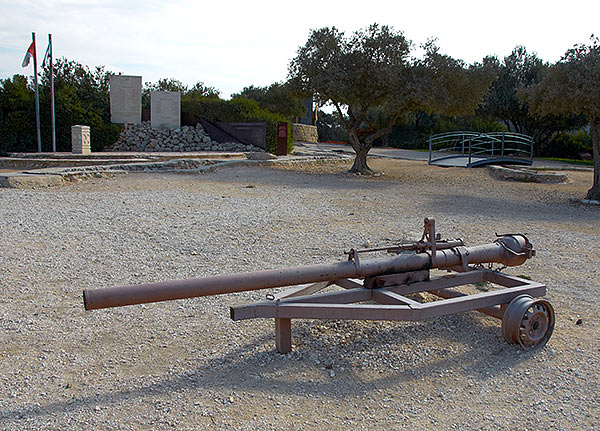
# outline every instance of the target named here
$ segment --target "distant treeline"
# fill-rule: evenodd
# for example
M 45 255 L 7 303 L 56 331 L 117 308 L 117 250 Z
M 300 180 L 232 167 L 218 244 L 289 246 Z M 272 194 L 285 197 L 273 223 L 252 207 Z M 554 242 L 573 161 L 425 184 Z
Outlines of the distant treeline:
M 405 148 L 426 148 L 428 138 L 431 134 L 455 130 L 490 131 L 513 131 L 534 136 L 536 155 L 557 157 L 578 158 L 583 153 L 590 153 L 592 144 L 590 135 L 586 129 L 586 118 L 580 115 L 535 115 L 530 112 L 527 104 L 520 101 L 517 95 L 520 89 L 537 83 L 542 73 L 550 65 L 518 46 L 510 55 L 494 63 L 496 77 L 474 114 L 466 117 L 448 117 L 420 111 L 408 113 L 397 120 L 390 133 L 378 139 L 374 144 Z M 83 124 L 91 126 L 92 151 L 99 151 L 116 142 L 122 126 L 110 122 L 108 77 L 112 74 L 103 67 L 92 69 L 73 61 L 62 58 L 55 62 L 54 73 L 57 151 L 70 151 L 70 129 L 72 125 Z M 142 107 L 149 108 L 149 91 L 158 90 L 180 91 L 182 95 L 182 109 L 201 113 L 213 120 L 234 121 L 267 121 L 272 136 L 276 121 L 293 121 L 305 113 L 301 101 L 303 95 L 286 83 L 275 83 L 266 87 L 249 86 L 233 96 L 232 101 L 222 100 L 218 89 L 199 82 L 190 88 L 173 78 L 160 80 L 156 83 L 145 82 L 142 94 Z M 0 152 L 32 152 L 37 150 L 35 123 L 34 89 L 32 79 L 21 75 L 15 75 L 11 78 L 0 80 Z M 39 83 L 42 151 L 51 151 L 49 68 L 41 70 Z M 320 141 L 348 141 L 348 135 L 337 112 L 331 113 L 319 110 L 317 124 Z M 364 128 L 379 127 L 384 108 L 371 111 Z

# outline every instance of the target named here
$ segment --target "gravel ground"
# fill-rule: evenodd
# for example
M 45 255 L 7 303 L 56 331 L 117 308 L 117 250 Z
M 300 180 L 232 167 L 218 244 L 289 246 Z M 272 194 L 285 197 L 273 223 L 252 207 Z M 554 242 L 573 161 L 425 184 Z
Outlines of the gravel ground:
M 204 174 L 139 173 L 73 183 L 62 187 L 30 190 L 0 189 L 0 428 L 8 430 L 108 429 L 113 430 L 270 430 L 357 429 L 600 430 L 599 232 L 600 208 L 577 203 L 592 183 L 591 172 L 568 172 L 570 183 L 557 185 L 502 182 L 491 178 L 486 169 L 434 168 L 420 162 L 372 160 L 372 167 L 387 174 L 370 179 L 340 173 L 347 165 L 294 166 L 280 169 L 252 167 L 227 168 Z M 537 248 L 537 257 L 506 272 L 546 283 L 557 315 L 556 329 L 546 348 L 527 353 L 503 341 L 498 320 L 473 312 L 413 323 L 293 320 L 294 352 L 285 356 L 275 352 L 273 320 L 230 321 L 229 306 L 265 299 L 262 291 L 85 312 L 81 300 L 82 289 L 342 260 L 342 251 L 368 242 L 373 245 L 419 238 L 424 216 L 436 217 L 438 231 L 447 237 L 463 237 L 469 246 L 491 241 L 495 233 L 525 232 Z

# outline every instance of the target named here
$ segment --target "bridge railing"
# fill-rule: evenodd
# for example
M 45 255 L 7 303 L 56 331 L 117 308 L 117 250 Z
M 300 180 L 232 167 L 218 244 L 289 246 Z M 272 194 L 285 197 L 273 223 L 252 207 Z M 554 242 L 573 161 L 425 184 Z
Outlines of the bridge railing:
M 467 166 L 471 166 L 495 161 L 508 163 L 513 162 L 531 164 L 533 159 L 533 138 L 527 135 L 510 132 L 495 132 L 485 133 L 466 131 L 458 131 L 432 135 L 429 139 L 429 164 L 433 164 L 439 161 L 454 158 L 468 158 Z

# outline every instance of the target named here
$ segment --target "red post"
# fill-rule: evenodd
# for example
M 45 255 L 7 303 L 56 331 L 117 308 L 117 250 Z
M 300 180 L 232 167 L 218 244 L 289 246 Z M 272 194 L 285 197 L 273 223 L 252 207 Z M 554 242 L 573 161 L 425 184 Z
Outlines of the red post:
M 286 122 L 279 122 L 277 129 L 277 147 L 276 156 L 283 156 L 287 155 L 287 147 L 288 125 Z

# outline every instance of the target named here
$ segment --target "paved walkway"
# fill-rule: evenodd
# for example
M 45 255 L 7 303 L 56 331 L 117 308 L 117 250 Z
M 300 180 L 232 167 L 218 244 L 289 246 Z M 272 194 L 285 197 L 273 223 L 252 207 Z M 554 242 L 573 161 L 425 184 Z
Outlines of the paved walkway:
M 402 149 L 387 147 L 375 147 L 370 150 L 369 155 L 372 156 L 385 157 L 410 160 L 428 161 L 428 152 Z M 354 151 L 351 146 L 341 144 L 319 143 L 304 143 L 295 146 L 299 150 L 303 145 L 308 149 L 321 151 L 325 152 L 329 151 L 333 152 L 342 153 L 354 154 Z
M 369 156 L 383 157 L 407 160 L 423 161 L 427 162 L 429 159 L 429 151 L 422 151 L 384 147 L 374 147 L 369 151 Z M 353 148 L 349 145 L 324 143 L 301 143 L 308 149 L 322 151 L 324 152 L 329 151 L 340 153 L 354 154 Z M 583 168 L 579 165 L 575 165 L 563 162 L 534 158 L 532 166 L 540 168 L 544 167 L 555 168 L 565 168 L 574 167 Z

